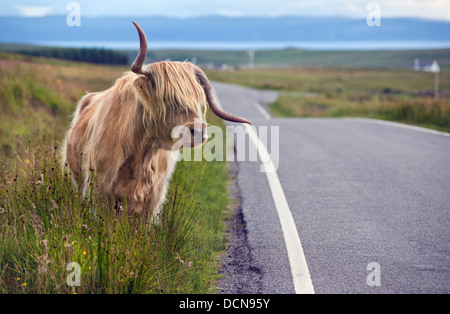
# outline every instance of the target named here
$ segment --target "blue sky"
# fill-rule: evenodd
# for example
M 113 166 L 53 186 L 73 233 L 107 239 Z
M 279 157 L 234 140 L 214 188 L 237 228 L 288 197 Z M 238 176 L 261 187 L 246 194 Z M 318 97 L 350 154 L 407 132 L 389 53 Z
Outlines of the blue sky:
M 138 16 L 159 15 L 175 17 L 187 17 L 217 14 L 228 16 L 274 16 L 291 15 L 314 16 L 341 16 L 359 18 L 365 18 L 368 14 L 366 9 L 368 2 L 376 2 L 380 4 L 382 17 L 415 17 L 450 21 L 450 0 L 380 0 L 376 1 L 368 0 L 213 0 L 91 0 L 78 0 L 83 16 Z M 66 6 L 72 0 L 0 0 L 0 15 L 37 17 L 58 14 L 67 14 Z

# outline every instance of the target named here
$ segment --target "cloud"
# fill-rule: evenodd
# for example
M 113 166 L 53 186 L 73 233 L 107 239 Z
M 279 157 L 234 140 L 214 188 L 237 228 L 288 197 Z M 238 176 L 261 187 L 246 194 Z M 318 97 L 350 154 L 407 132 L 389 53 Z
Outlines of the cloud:
M 13 7 L 15 8 L 14 9 L 18 10 L 22 16 L 29 17 L 43 17 L 47 15 L 53 11 L 53 8 L 50 6 L 37 6 L 21 5 L 17 5 Z
M 385 0 L 381 1 L 382 15 L 383 13 L 388 16 L 405 17 L 415 16 L 416 17 L 446 20 L 450 20 L 450 0 L 429 0 L 425 1 L 413 0 L 391 0 L 389 1 Z
M 219 15 L 230 17 L 241 17 L 246 15 L 245 13 L 237 10 L 221 9 L 219 9 L 218 12 Z
M 368 13 L 366 7 L 369 2 L 378 2 L 381 7 L 382 18 L 395 17 L 415 17 L 450 20 L 450 0 L 312 0 L 217 0 L 213 1 L 209 0 L 135 0 L 131 1 L 115 0 L 73 0 L 80 4 L 84 16 L 89 17 L 94 16 L 146 16 L 159 15 L 175 17 L 190 17 L 210 15 L 241 16 L 277 16 L 288 15 L 311 16 L 341 16 L 365 19 Z M 21 5 L 12 5 L 12 0 L 0 0 L 1 15 L 17 15 L 37 17 L 52 14 L 67 14 L 66 4 L 72 0 L 63 1 L 57 0 L 23 0 L 17 1 Z

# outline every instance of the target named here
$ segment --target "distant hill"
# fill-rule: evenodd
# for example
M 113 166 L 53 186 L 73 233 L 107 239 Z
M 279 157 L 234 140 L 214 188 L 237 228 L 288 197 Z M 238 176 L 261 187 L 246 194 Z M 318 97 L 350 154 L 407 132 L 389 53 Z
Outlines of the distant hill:
M 145 18 L 140 17 L 135 19 L 146 32 L 149 40 L 154 41 L 305 41 L 394 41 L 402 40 L 407 41 L 450 41 L 450 23 L 442 21 L 427 20 L 408 18 L 386 18 L 381 20 L 382 25 L 378 27 L 369 27 L 365 20 L 333 17 L 321 18 L 314 18 L 291 16 L 274 18 L 262 17 L 243 17 L 235 18 L 219 16 L 214 16 L 183 19 L 153 16 Z M 9 17 L 0 17 L 0 42 L 7 43 L 25 43 L 49 41 L 131 41 L 136 39 L 136 31 L 131 23 L 132 17 L 103 17 L 95 18 L 81 17 L 81 27 L 69 27 L 66 23 L 66 15 L 37 18 Z
M 118 65 L 127 65 L 129 62 L 129 57 L 124 53 L 115 50 L 99 49 L 75 48 L 47 47 L 42 47 L 30 45 L 18 44 L 0 44 L 0 51 L 2 51 L 37 57 L 43 57 L 60 59 L 85 62 L 97 64 Z

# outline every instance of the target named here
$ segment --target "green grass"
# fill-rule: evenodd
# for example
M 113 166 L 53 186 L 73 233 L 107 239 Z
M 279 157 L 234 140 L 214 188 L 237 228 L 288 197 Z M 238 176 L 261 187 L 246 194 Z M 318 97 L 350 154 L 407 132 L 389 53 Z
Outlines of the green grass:
M 208 76 L 214 80 L 232 83 L 262 89 L 270 89 L 279 91 L 279 98 L 268 106 L 276 117 L 368 117 L 408 123 L 450 132 L 450 72 L 440 72 L 440 85 L 441 97 L 438 101 L 433 99 L 434 79 L 434 73 L 420 72 L 402 69 L 349 68 L 331 67 L 310 67 L 302 68 L 289 68 L 259 69 L 243 71 L 207 71 Z
M 260 68 L 291 67 L 321 67 L 382 68 L 399 68 L 408 69 L 412 67 L 415 59 L 419 59 L 423 63 L 427 63 L 437 59 L 442 70 L 450 70 L 450 49 L 422 50 L 396 50 L 374 51 L 319 51 L 295 49 L 291 48 L 290 49 L 274 50 L 255 50 L 255 67 Z M 151 50 L 148 55 L 149 59 L 156 60 L 164 60 L 168 58 L 175 61 L 182 61 L 196 59 L 198 64 L 202 65 L 213 64 L 219 65 L 225 64 L 239 68 L 244 68 L 248 66 L 249 59 L 248 51 L 244 50 Z M 128 56 L 129 62 L 132 62 L 136 56 L 136 51 L 122 51 Z
M 0 59 L 0 105 L 2 109 L 0 133 L 3 145 L 11 147 L 0 152 L 0 293 L 42 293 L 57 294 L 82 293 L 216 293 L 220 258 L 226 249 L 225 220 L 230 217 L 228 190 L 229 175 L 227 162 L 180 161 L 175 170 L 161 215 L 160 224 L 154 225 L 151 220 L 138 214 L 127 214 L 126 209 L 117 212 L 109 201 L 95 192 L 89 200 L 83 199 L 59 164 L 58 147 L 67 128 L 77 100 L 87 91 L 107 89 L 121 73 L 123 69 L 49 60 L 9 56 Z M 67 270 L 67 265 L 74 262 L 81 266 L 81 285 L 73 288 L 65 282 L 73 269 Z M 207 118 L 210 124 L 223 126 L 220 120 L 211 116 Z
M 419 59 L 423 62 L 431 62 L 435 59 L 437 59 L 442 69 L 446 70 L 450 69 L 450 49 L 420 50 L 400 50 L 360 51 L 320 51 L 293 49 L 285 49 L 283 50 L 270 50 L 256 51 L 255 58 L 255 65 L 262 67 L 272 67 L 276 66 L 295 67 L 301 66 L 310 67 L 340 67 L 363 68 L 373 67 L 380 68 L 401 68 L 406 69 L 411 68 L 415 59 Z
M 284 49 L 282 50 L 259 50 L 255 51 L 255 67 L 260 68 L 291 67 L 324 67 L 379 68 L 383 69 L 388 68 L 400 68 L 407 69 L 411 68 L 416 58 L 420 59 L 422 63 L 431 62 L 437 58 L 441 69 L 449 71 L 450 67 L 450 49 L 426 50 L 382 51 L 320 51 L 293 49 Z M 218 51 L 196 50 L 157 50 L 150 52 L 149 57 L 154 59 L 161 60 L 168 58 L 174 60 L 183 61 L 187 59 L 196 58 L 198 64 L 205 65 L 212 63 L 215 64 L 225 64 L 240 68 L 248 66 L 249 57 L 247 51 Z M 129 52 L 129 60 L 133 60 L 137 52 Z
M 17 158 L 17 172 L 12 174 L 4 170 L 0 172 L 0 293 L 215 293 L 215 282 L 218 278 L 218 256 L 227 248 L 224 236 L 228 202 L 227 185 L 228 179 L 227 164 L 223 162 L 180 162 L 177 167 L 159 223 L 155 226 L 150 220 L 138 214 L 128 215 L 126 209 L 117 212 L 108 200 L 97 195 L 88 200 L 83 199 L 73 186 L 68 176 L 59 167 L 56 147 L 39 146 L 31 152 Z M 70 272 L 66 268 L 70 262 L 77 262 L 81 267 L 81 287 L 70 287 L 65 283 Z
M 70 116 L 73 112 L 77 101 L 88 91 L 96 91 L 108 88 L 121 74 L 125 69 L 113 67 L 104 67 L 52 59 L 36 58 L 0 53 L 0 160 L 6 161 L 18 154 L 22 153 L 27 146 L 28 141 L 36 139 L 36 135 L 57 135 L 61 138 L 70 123 Z

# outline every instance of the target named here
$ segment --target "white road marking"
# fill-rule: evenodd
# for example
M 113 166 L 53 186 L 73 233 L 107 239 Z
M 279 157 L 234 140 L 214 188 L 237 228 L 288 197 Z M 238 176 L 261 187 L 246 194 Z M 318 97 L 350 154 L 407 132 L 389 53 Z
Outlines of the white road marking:
M 275 205 L 281 225 L 284 238 L 288 254 L 295 291 L 298 294 L 314 294 L 314 290 L 299 235 L 283 190 L 273 163 L 266 148 L 252 127 L 248 125 L 244 125 L 250 139 L 257 148 L 259 155 L 265 171 Z
M 282 229 L 288 255 L 295 292 L 298 294 L 315 294 L 303 249 L 292 215 L 274 165 L 265 145 L 259 138 L 251 125 L 243 124 L 246 131 L 249 135 L 250 139 L 256 147 L 265 171 Z M 262 114 L 270 121 L 270 115 L 257 102 L 257 105 L 268 115 Z M 217 95 L 214 89 L 213 89 L 218 106 L 223 108 Z M 227 144 L 227 153 L 232 154 L 231 147 Z
M 257 109 L 264 117 L 266 120 L 270 120 L 271 119 L 271 115 L 263 108 L 259 102 L 255 102 L 254 105 Z
M 349 119 L 366 122 L 373 123 L 401 128 L 413 130 L 431 134 L 444 136 L 449 137 L 450 137 L 450 133 L 439 131 L 421 127 L 396 122 L 381 120 L 366 118 L 346 118 Z

